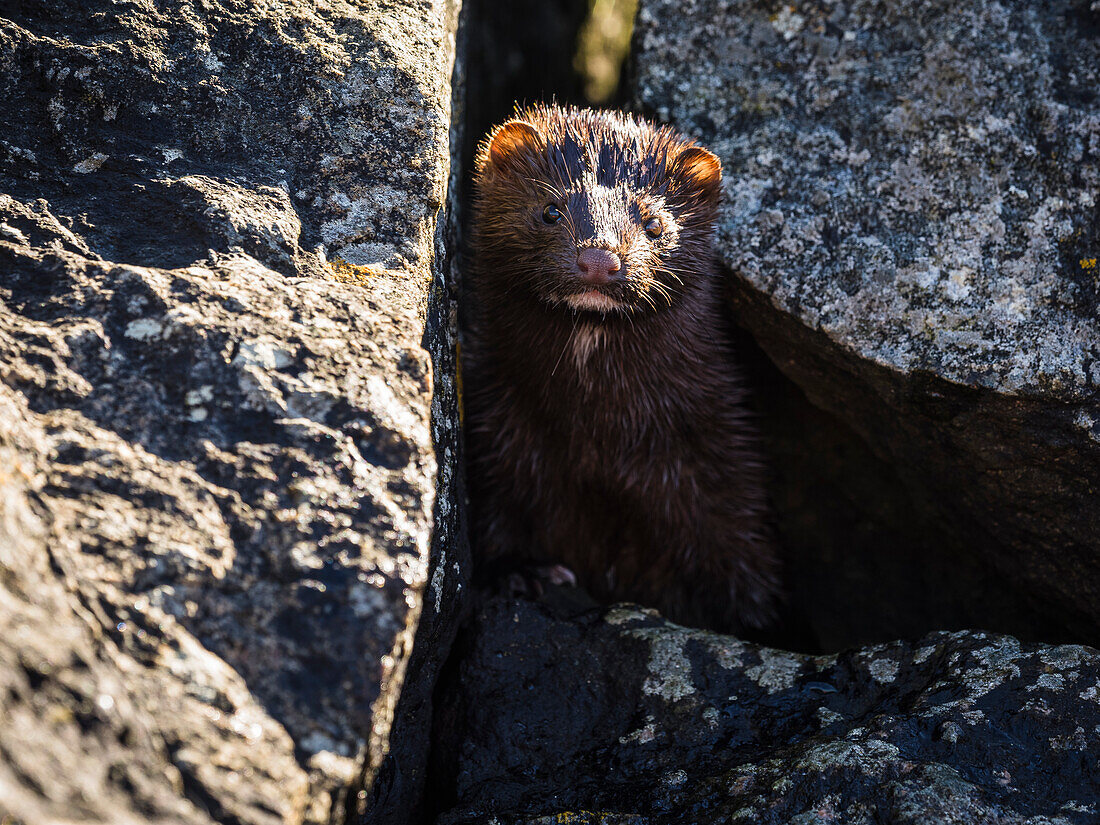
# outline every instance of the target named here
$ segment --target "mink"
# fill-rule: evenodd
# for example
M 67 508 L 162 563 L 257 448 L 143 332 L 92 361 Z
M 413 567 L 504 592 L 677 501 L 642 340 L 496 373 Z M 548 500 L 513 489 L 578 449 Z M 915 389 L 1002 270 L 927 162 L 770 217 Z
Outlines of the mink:
M 464 394 L 475 558 L 484 566 L 509 558 L 533 565 L 565 565 L 598 600 L 631 600 L 657 609 L 675 622 L 729 631 L 765 626 L 773 617 L 778 591 L 778 563 L 770 532 L 763 460 L 723 314 L 723 290 L 713 246 L 715 214 L 721 191 L 721 163 L 715 155 L 670 128 L 624 113 L 537 104 L 492 131 L 477 149 L 463 361 Z

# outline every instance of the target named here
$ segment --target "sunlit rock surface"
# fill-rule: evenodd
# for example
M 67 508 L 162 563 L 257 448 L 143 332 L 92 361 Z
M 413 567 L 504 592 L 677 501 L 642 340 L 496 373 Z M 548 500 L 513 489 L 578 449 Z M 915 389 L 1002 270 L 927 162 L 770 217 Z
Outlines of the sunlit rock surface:
M 339 821 L 347 787 L 368 785 L 389 746 L 390 726 L 417 621 L 451 611 L 460 557 L 429 566 L 433 527 L 438 557 L 455 533 L 457 513 L 450 504 L 458 446 L 446 238 L 450 109 L 456 4 L 440 1 L 405 7 L 370 2 L 185 4 L 169 10 L 148 2 L 24 4 L 15 19 L 0 19 L 0 592 L 0 816 L 20 821 L 297 823 Z

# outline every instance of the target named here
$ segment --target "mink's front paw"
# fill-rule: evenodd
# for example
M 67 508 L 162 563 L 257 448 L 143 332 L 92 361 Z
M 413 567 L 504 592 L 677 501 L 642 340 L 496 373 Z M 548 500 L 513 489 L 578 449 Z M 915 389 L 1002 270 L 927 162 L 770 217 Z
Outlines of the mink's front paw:
M 513 571 L 503 579 L 502 588 L 504 594 L 510 598 L 519 598 L 538 599 L 544 595 L 547 586 L 562 586 L 577 587 L 577 579 L 572 570 L 561 564 L 534 565 L 530 564 Z

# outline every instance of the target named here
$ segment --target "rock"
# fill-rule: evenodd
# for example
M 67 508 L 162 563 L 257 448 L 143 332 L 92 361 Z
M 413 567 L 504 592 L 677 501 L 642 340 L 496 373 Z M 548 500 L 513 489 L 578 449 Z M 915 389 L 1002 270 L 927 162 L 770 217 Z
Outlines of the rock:
M 977 632 L 933 633 L 916 642 L 896 642 L 830 656 L 798 655 L 668 623 L 650 611 L 624 606 L 592 609 L 556 594 L 545 603 L 494 601 L 478 613 L 441 722 L 441 752 L 456 754 L 444 771 L 456 778 L 456 795 L 438 821 L 442 825 L 494 822 L 507 825 L 576 821 L 638 825 L 711 822 L 783 823 L 962 822 L 1075 825 L 1100 821 L 1096 794 L 1100 773 L 1093 755 L 1100 744 L 1100 652 L 1083 646 L 1024 645 L 1011 637 Z
M 397 825 L 422 822 L 433 791 L 425 786 L 437 678 L 447 663 L 470 593 L 472 564 L 466 515 L 464 444 L 460 431 L 460 383 L 457 370 L 458 287 L 461 281 L 460 236 L 462 162 L 452 156 L 446 208 L 448 220 L 440 225 L 444 233 L 438 240 L 445 278 L 436 288 L 446 290 L 429 303 L 425 340 L 433 359 L 436 386 L 432 401 L 432 427 L 437 450 L 441 455 L 429 567 L 429 578 L 417 631 L 413 643 L 385 758 L 379 765 L 368 764 L 354 789 L 357 803 L 349 823 Z M 460 16 L 452 80 L 451 147 L 464 146 L 467 50 L 471 17 L 464 6 Z
M 1063 637 L 1100 639 L 1100 303 L 1100 27 L 1096 3 L 1068 0 L 1044 4 L 1004 4 L 991 1 L 764 3 L 746 0 L 647 0 L 641 4 L 635 33 L 637 106 L 698 138 L 722 156 L 726 196 L 717 231 L 722 259 L 731 272 L 735 313 L 775 363 L 820 407 L 850 426 L 896 473 L 922 511 L 917 521 L 940 524 L 961 552 L 985 567 L 950 592 L 961 601 L 991 574 L 1009 584 L 1032 612 L 1054 618 Z
M 55 1 L 0 20 L 0 686 L 0 818 L 22 822 L 327 823 L 346 816 L 348 788 L 368 789 L 390 746 L 391 725 L 416 629 L 445 638 L 465 571 L 456 494 L 458 446 L 449 252 L 450 82 L 457 8 L 445 0 L 413 6 L 234 2 L 162 11 L 150 5 Z M 439 660 L 422 664 L 411 695 L 429 696 Z

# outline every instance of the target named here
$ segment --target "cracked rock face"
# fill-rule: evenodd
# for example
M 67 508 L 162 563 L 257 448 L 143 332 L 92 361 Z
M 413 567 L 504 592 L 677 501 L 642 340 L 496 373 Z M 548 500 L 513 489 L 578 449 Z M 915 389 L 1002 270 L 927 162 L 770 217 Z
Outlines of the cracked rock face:
M 0 813 L 22 821 L 298 823 L 338 820 L 348 785 L 369 782 L 389 747 L 390 727 L 418 618 L 451 610 L 457 568 L 430 569 L 429 546 L 453 539 L 457 516 L 450 505 L 457 448 L 450 298 L 444 272 L 450 82 L 456 9 L 444 1 L 396 11 L 369 3 L 224 3 L 162 12 L 151 4 L 52 2 L 0 23 L 0 644 Z
M 1060 617 L 1065 634 L 1100 639 L 1100 375 L 1100 10 L 1084 0 L 1024 4 L 993 2 L 751 2 L 747 0 L 646 1 L 641 4 L 636 32 L 636 104 L 704 142 L 724 160 L 725 200 L 717 232 L 722 259 L 733 274 L 733 302 L 738 318 L 813 402 L 844 420 L 901 473 L 913 491 L 936 502 L 933 514 L 1037 609 Z
M 1100 776 L 1093 754 L 1100 745 L 1100 652 L 1081 646 L 1024 645 L 1011 637 L 975 632 L 934 633 L 914 642 L 895 642 L 832 656 L 802 656 L 670 624 L 652 613 L 626 606 L 580 610 L 553 593 L 545 603 L 494 601 L 478 613 L 455 684 L 466 692 L 447 706 L 441 727 L 466 737 L 450 765 L 458 793 L 439 823 L 611 822 L 632 825 L 711 822 L 781 823 L 976 822 L 1018 825 L 1086 825 L 1100 817 L 1095 792 Z

